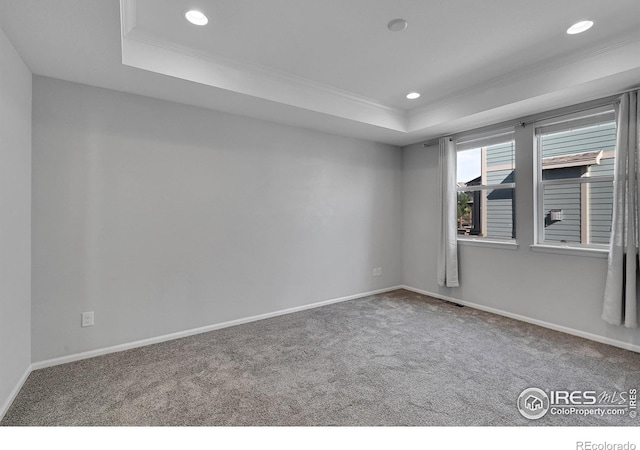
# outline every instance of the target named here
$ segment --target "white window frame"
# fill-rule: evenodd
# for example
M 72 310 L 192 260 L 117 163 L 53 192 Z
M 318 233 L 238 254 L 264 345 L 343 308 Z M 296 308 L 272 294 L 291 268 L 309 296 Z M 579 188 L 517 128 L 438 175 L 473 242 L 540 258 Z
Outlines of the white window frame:
M 455 139 L 456 149 L 456 154 L 461 151 L 470 150 L 507 142 L 513 141 L 515 154 L 515 131 L 514 127 L 496 129 L 481 133 L 476 133 L 467 136 L 463 135 Z M 516 241 L 517 237 L 513 238 L 503 238 L 483 236 L 475 236 L 457 235 L 457 239 L 458 243 L 473 245 L 477 244 L 485 246 L 490 246 L 498 248 L 505 248 L 516 249 L 517 245 Z M 485 185 L 456 187 L 456 195 L 463 192 L 491 191 L 505 189 L 513 189 L 514 195 L 514 203 L 516 196 L 516 182 L 508 183 Z M 514 153 L 514 171 L 516 170 Z M 514 226 L 515 228 L 515 213 L 514 215 Z M 515 208 L 515 202 L 513 206 Z
M 569 114 L 535 123 L 534 140 L 534 162 L 535 174 L 534 178 L 535 206 L 535 215 L 534 244 L 531 249 L 558 254 L 558 250 L 568 250 L 572 253 L 577 255 L 587 251 L 604 254 L 608 252 L 609 244 L 600 244 L 569 242 L 568 243 L 548 241 L 544 240 L 545 223 L 544 190 L 545 186 L 592 183 L 601 182 L 613 182 L 615 176 L 611 175 L 604 176 L 543 180 L 542 173 L 542 159 L 541 136 L 546 134 L 588 127 L 615 121 L 614 105 L 610 104 L 585 111 Z

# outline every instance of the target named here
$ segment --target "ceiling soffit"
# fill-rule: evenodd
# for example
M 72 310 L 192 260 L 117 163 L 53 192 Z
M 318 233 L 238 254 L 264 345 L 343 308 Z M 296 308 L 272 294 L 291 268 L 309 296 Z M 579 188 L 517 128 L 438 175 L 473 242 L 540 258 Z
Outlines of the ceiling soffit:
M 515 105 L 529 100 L 566 92 L 567 101 L 578 102 L 591 100 L 579 86 L 598 85 L 594 93 L 609 95 L 629 87 L 628 78 L 620 75 L 640 68 L 640 32 L 634 32 L 585 52 L 552 58 L 474 85 L 461 87 L 457 92 L 412 110 L 403 110 L 360 95 L 266 66 L 205 53 L 161 38 L 136 27 L 137 0 L 120 0 L 121 16 L 122 64 L 224 90 L 322 114 L 419 137 L 428 136 L 431 129 L 441 132 L 447 124 L 461 123 L 484 112 L 507 110 L 512 114 L 519 112 Z M 502 118 L 493 114 L 492 119 Z

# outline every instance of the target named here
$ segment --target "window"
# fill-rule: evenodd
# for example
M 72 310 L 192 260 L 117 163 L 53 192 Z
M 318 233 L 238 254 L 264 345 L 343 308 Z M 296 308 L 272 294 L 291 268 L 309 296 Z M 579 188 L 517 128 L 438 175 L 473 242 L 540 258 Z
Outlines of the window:
M 605 247 L 610 241 L 613 201 L 613 180 L 615 161 L 616 130 L 614 112 L 610 106 L 575 116 L 536 125 L 538 186 L 537 193 L 537 242 L 543 244 L 585 247 Z
M 458 140 L 456 144 L 457 148 L 457 185 L 458 207 L 458 238 L 485 238 L 499 240 L 515 240 L 515 147 L 513 129 L 481 136 Z

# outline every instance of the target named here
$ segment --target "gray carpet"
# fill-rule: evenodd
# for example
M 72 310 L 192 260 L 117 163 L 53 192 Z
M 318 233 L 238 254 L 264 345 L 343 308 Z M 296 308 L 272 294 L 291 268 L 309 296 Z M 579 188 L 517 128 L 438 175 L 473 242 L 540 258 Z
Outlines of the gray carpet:
M 640 425 L 639 418 L 619 417 L 546 416 L 534 422 L 522 417 L 516 409 L 516 400 L 523 388 L 616 390 L 621 391 L 640 387 L 640 355 L 469 308 L 464 308 L 403 290 L 391 292 L 149 346 L 35 371 L 31 374 L 1 424 L 6 425 L 364 425 Z

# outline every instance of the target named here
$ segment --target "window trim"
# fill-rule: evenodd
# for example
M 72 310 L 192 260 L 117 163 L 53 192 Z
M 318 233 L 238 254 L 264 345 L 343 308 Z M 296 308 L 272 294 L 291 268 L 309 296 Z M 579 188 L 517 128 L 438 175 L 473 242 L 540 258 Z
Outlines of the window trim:
M 459 135 L 455 140 L 456 156 L 460 152 L 496 145 L 509 142 L 513 143 L 514 153 L 513 166 L 510 170 L 516 171 L 516 167 L 515 160 L 516 156 L 515 127 L 510 126 L 495 128 L 479 133 L 475 133 Z M 518 249 L 517 237 L 509 238 L 499 238 L 487 236 L 475 236 L 457 235 L 457 242 L 466 245 L 491 247 L 505 249 Z M 473 192 L 490 191 L 508 189 L 512 189 L 514 193 L 514 199 L 516 194 L 516 182 L 485 185 L 462 186 L 456 185 L 456 194 L 467 192 Z M 515 227 L 515 211 L 512 219 Z
M 549 185 L 580 184 L 603 182 L 613 182 L 615 176 L 611 175 L 588 176 L 577 178 L 543 180 L 542 149 L 541 141 L 542 135 L 556 133 L 594 126 L 615 121 L 614 103 L 610 103 L 585 111 L 571 113 L 551 119 L 543 120 L 534 124 L 534 195 L 534 244 L 530 246 L 531 250 L 541 252 L 567 254 L 582 256 L 602 257 L 608 255 L 610 244 L 586 244 L 574 242 L 569 243 L 548 241 L 544 241 L 544 222 L 545 218 L 544 197 L 544 188 Z
M 463 246 L 471 246 L 492 248 L 504 250 L 517 250 L 519 246 L 515 239 L 508 239 L 488 238 L 478 237 L 462 236 L 458 236 L 457 243 Z
M 456 148 L 456 152 L 461 151 L 470 150 L 478 148 L 485 147 L 511 141 L 515 139 L 515 130 L 513 126 L 508 127 L 503 127 L 494 129 L 480 133 L 474 133 L 466 135 L 461 135 L 455 139 Z
M 472 192 L 486 190 L 512 189 L 515 189 L 515 182 L 510 183 L 499 184 L 485 185 L 481 185 L 463 186 L 465 187 L 456 186 L 457 192 Z
M 607 248 L 597 247 L 587 247 L 591 244 L 583 244 L 579 247 L 566 244 L 557 243 L 561 245 L 551 244 L 536 244 L 530 245 L 530 249 L 535 252 L 557 254 L 584 257 L 600 258 L 605 259 L 608 257 L 609 251 L 608 246 Z
M 546 133 L 552 133 L 586 127 L 615 121 L 615 111 L 613 102 L 607 104 L 589 109 L 566 114 L 548 119 L 543 119 L 535 122 L 535 135 Z

